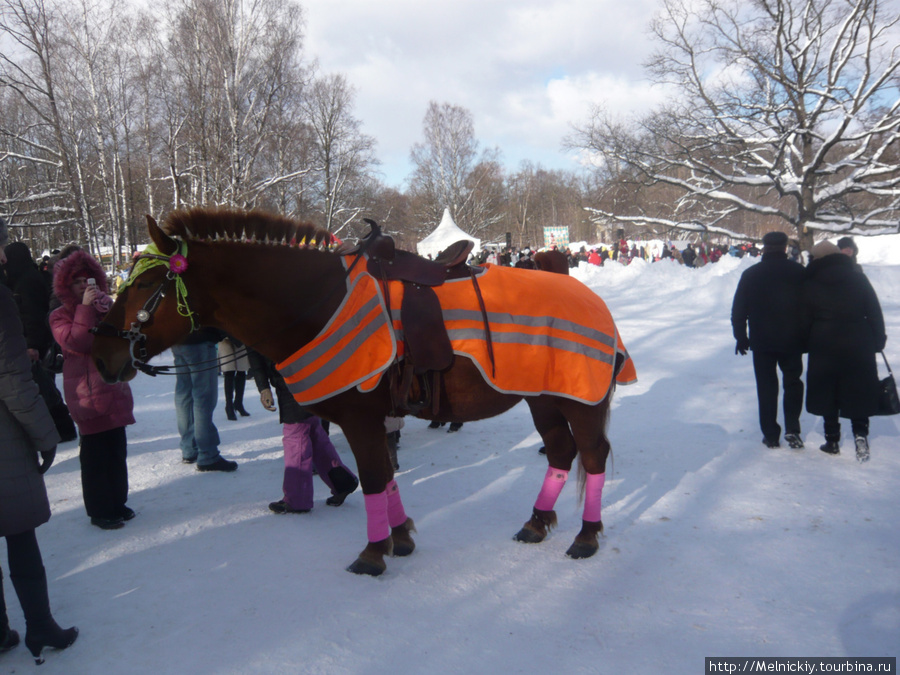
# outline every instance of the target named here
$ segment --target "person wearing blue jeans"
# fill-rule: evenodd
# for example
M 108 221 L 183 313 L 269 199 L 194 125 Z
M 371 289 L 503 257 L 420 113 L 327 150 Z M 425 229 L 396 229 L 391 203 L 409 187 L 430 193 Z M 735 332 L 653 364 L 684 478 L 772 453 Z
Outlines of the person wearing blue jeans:
M 217 331 L 205 329 L 192 334 L 186 341 L 172 347 L 176 370 L 175 403 L 177 424 L 181 439 L 182 461 L 188 464 L 196 463 L 198 471 L 214 471 L 231 472 L 237 470 L 237 463 L 221 456 L 218 449 L 220 441 L 218 431 L 213 421 L 213 414 L 218 398 L 218 372 L 216 344 L 222 337 Z

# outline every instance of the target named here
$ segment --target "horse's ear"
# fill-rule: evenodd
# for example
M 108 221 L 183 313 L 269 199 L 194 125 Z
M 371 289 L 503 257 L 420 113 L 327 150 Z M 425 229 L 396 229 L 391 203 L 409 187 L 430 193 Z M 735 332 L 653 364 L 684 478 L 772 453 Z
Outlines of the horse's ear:
M 148 231 L 151 239 L 163 255 L 172 255 L 177 251 L 178 245 L 176 241 L 164 233 L 152 216 L 148 214 L 146 216 L 148 227 Z

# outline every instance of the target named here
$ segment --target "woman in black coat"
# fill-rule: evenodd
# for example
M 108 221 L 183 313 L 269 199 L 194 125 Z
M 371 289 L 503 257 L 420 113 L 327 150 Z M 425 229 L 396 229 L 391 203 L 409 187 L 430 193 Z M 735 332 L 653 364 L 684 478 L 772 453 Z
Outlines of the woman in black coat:
M 6 281 L 17 304 L 32 365 L 32 374 L 49 409 L 62 442 L 75 440 L 77 436 L 75 425 L 61 394 L 55 384 L 53 374 L 47 371 L 41 363 L 54 346 L 54 340 L 48 321 L 51 292 L 44 275 L 39 270 L 27 245 L 21 242 L 13 242 L 4 249 L 7 260 L 3 267 L 6 273 Z
M 50 610 L 46 575 L 34 530 L 50 518 L 49 503 L 42 475 L 52 463 L 59 437 L 46 406 L 32 378 L 30 361 L 17 306 L 9 289 L 0 284 L 0 534 L 7 542 L 10 579 L 23 610 L 27 629 L 25 642 L 38 663 L 42 663 L 41 650 L 47 645 L 61 650 L 72 644 L 78 635 L 77 628 L 61 629 L 54 620 Z M 0 653 L 11 649 L 19 643 L 19 634 L 10 628 L 0 581 Z M 0 218 L 0 263 L 5 262 L 6 227 Z
M 875 355 L 884 348 L 886 341 L 884 320 L 877 296 L 869 281 L 856 263 L 830 242 L 824 241 L 814 246 L 803 290 L 801 313 L 808 353 L 806 408 L 808 412 L 824 417 L 826 443 L 819 449 L 830 454 L 838 454 L 841 431 L 839 417 L 851 419 L 858 461 L 867 461 L 869 457 L 868 435 L 869 417 L 877 411 L 879 381 Z

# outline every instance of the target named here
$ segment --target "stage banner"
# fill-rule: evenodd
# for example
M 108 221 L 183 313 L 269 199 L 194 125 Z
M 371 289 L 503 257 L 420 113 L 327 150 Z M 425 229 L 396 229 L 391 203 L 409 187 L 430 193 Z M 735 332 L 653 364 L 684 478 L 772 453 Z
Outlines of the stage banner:
M 544 246 L 549 248 L 555 246 L 562 248 L 567 247 L 569 243 L 569 233 L 568 226 L 551 226 L 543 228 Z

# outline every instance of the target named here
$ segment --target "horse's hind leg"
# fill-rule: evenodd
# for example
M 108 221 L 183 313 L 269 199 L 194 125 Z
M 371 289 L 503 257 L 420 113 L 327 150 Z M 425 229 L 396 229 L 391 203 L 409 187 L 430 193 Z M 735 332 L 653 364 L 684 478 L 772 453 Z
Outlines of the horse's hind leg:
M 557 499 L 568 477 L 569 470 L 576 455 L 576 444 L 569 427 L 568 421 L 551 399 L 538 397 L 526 399 L 531 410 L 534 423 L 545 444 L 549 466 L 540 492 L 533 508 L 532 516 L 515 536 L 514 540 L 526 543 L 539 543 L 545 539 L 549 530 L 557 524 L 557 518 L 554 508 Z
M 568 557 L 579 559 L 593 556 L 599 548 L 598 536 L 603 530 L 601 515 L 602 492 L 605 481 L 605 466 L 611 448 L 606 433 L 611 396 L 607 396 L 605 400 L 596 406 L 586 406 L 574 403 L 567 405 L 567 413 L 581 458 L 582 467 L 584 471 L 584 507 L 582 528 L 567 552 Z

